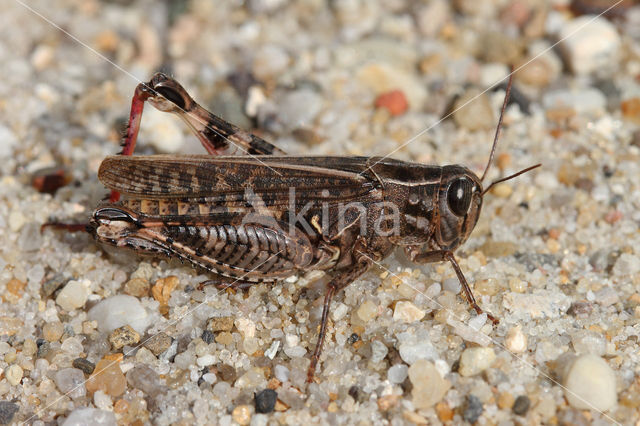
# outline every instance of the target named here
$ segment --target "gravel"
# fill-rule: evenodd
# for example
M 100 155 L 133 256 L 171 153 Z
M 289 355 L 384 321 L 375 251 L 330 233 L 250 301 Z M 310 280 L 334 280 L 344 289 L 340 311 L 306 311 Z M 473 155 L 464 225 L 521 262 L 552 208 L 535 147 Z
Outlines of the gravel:
M 640 421 L 638 328 L 640 321 L 640 159 L 639 5 L 625 1 L 624 12 L 595 18 L 601 3 L 593 0 L 540 2 L 408 1 L 289 2 L 282 0 L 153 2 L 146 0 L 70 3 L 66 0 L 35 0 L 28 5 L 104 56 L 100 57 L 15 1 L 3 5 L 0 45 L 0 161 L 0 422 L 38 424 L 288 424 L 417 423 L 542 424 L 551 423 L 634 424 Z M 295 155 L 382 155 L 429 164 L 462 164 L 482 175 L 505 91 L 500 80 L 515 66 L 513 101 L 507 109 L 495 160 L 484 184 L 540 162 L 543 167 L 497 186 L 485 195 L 480 218 L 471 237 L 455 254 L 481 308 L 500 319 L 498 326 L 469 307 L 453 270 L 447 263 L 411 264 L 400 249 L 336 295 L 315 383 L 306 384 L 306 370 L 315 344 L 326 278 L 314 273 L 234 292 L 198 285 L 211 277 L 175 260 L 140 259 L 121 250 L 102 250 L 85 234 L 39 230 L 47 220 L 83 223 L 107 192 L 96 176 L 102 159 L 117 152 L 134 87 L 161 69 L 176 77 L 200 103 Z M 146 106 L 136 153 L 204 153 L 198 141 L 179 120 Z M 43 170 L 64 170 L 71 183 L 41 194 L 30 182 Z M 257 398 L 264 393 L 271 409 L 262 413 Z

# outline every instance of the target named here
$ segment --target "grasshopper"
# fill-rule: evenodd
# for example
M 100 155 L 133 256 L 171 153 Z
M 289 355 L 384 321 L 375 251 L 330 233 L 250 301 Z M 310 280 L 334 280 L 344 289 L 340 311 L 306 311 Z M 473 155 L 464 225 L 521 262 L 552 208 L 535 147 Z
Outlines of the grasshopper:
M 227 122 L 202 108 L 177 81 L 158 72 L 149 82 L 138 85 L 133 96 L 128 128 L 124 140 L 121 155 L 107 157 L 100 166 L 98 177 L 111 192 L 109 199 L 96 208 L 86 228 L 99 242 L 145 254 L 177 258 L 212 273 L 211 282 L 222 288 L 241 288 L 259 283 L 274 282 L 298 273 L 313 270 L 325 270 L 331 273 L 325 295 L 318 339 L 308 370 L 308 382 L 313 380 L 325 337 L 332 297 L 397 248 L 402 247 L 411 261 L 421 263 L 448 261 L 454 269 L 469 303 L 478 314 L 482 313 L 453 253 L 469 237 L 479 217 L 484 194 L 494 185 L 539 166 L 534 166 L 492 183 L 484 190 L 481 184 L 491 164 L 511 86 L 509 82 L 488 163 L 481 178 L 465 167 L 457 165 L 432 166 L 378 157 L 290 156 L 270 143 Z M 160 110 L 178 115 L 193 131 L 209 154 L 185 156 L 132 156 L 145 101 Z M 498 320 L 488 315 L 495 324 Z

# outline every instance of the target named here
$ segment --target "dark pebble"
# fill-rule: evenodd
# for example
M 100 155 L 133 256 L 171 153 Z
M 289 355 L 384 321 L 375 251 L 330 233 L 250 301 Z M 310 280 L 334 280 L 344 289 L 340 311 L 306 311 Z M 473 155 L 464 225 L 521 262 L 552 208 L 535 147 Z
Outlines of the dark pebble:
M 235 381 L 237 377 L 237 373 L 235 369 L 231 366 L 227 364 L 222 364 L 217 366 L 218 375 L 219 374 L 223 381 L 228 382 L 233 382 Z
M 483 412 L 483 407 L 482 403 L 476 396 L 472 395 L 468 395 L 466 401 L 464 408 L 463 415 L 464 420 L 470 423 L 475 423 Z
M 592 312 L 593 308 L 591 303 L 587 301 L 578 301 L 573 303 L 572 303 L 567 312 L 570 316 L 588 316 Z
M 55 276 L 47 280 L 42 284 L 41 291 L 44 298 L 49 298 L 59 289 L 66 283 L 66 279 L 61 275 L 55 275 Z
M 640 129 L 637 130 L 632 133 L 631 146 L 635 146 L 639 148 L 640 148 Z
M 207 329 L 205 329 L 202 334 L 201 337 L 204 342 L 208 344 L 214 342 L 215 336 L 215 334 L 211 331 Z
M 558 265 L 558 260 L 556 256 L 551 254 L 537 253 L 528 252 L 526 253 L 516 253 L 514 256 L 517 262 L 524 264 L 528 271 L 532 272 L 539 268 L 544 266 L 549 265 L 554 267 Z
M 36 343 L 38 347 L 37 352 L 37 358 L 42 358 L 46 357 L 50 349 L 50 343 L 45 341 L 41 344 Z
M 277 397 L 277 391 L 270 389 L 265 389 L 256 394 L 254 398 L 255 402 L 255 408 L 257 413 L 269 413 L 273 411 L 276 403 Z
M 19 406 L 13 402 L 7 401 L 0 401 L 0 424 L 8 424 L 12 422 L 15 413 L 19 411 Z
M 531 402 L 529 398 L 525 395 L 521 395 L 516 398 L 516 399 L 512 408 L 513 413 L 517 415 L 525 415 L 529 409 L 531 404 Z
M 358 401 L 358 399 L 360 392 L 358 386 L 354 385 L 350 387 L 348 391 L 348 395 L 352 397 L 355 401 Z
M 75 358 L 72 363 L 73 367 L 79 369 L 83 371 L 83 373 L 88 375 L 92 374 L 95 368 L 95 364 L 85 358 Z
M 360 339 L 360 337 L 357 333 L 353 333 L 349 336 L 348 340 L 348 344 L 352 345 Z

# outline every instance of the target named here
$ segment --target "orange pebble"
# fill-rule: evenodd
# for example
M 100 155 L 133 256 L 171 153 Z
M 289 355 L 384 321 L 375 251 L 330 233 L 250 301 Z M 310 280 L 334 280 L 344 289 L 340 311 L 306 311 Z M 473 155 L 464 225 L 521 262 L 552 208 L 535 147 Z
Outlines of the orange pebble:
M 383 108 L 387 109 L 392 116 L 397 116 L 402 114 L 407 111 L 408 107 L 408 102 L 404 93 L 400 90 L 393 90 L 379 95 L 376 99 L 375 104 L 376 108 Z

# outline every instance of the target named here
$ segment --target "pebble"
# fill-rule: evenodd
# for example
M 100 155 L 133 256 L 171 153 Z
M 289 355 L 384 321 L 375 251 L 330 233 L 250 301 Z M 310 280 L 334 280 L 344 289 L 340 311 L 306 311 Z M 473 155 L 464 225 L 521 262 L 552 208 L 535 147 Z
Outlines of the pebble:
M 98 390 L 100 390 L 113 397 L 121 396 L 125 391 L 126 387 L 126 380 L 124 375 L 117 362 L 111 360 L 103 359 L 98 362 L 93 373 L 87 380 L 85 385 L 88 392 L 93 393 Z
M 509 392 L 501 392 L 498 397 L 497 404 L 498 402 L 498 407 L 501 409 L 511 409 L 513 406 L 515 402 L 513 395 Z
M 307 89 L 303 89 L 288 93 L 279 104 L 278 116 L 287 129 L 293 130 L 300 128 L 312 128 L 314 121 L 323 108 L 323 97 L 314 90 Z
M 512 410 L 514 414 L 524 416 L 530 408 L 531 404 L 531 400 L 525 395 L 519 395 L 516 399 L 513 405 Z
M 377 98 L 374 103 L 376 108 L 383 108 L 387 110 L 391 116 L 397 116 L 401 115 L 405 113 L 409 107 L 407 99 L 403 92 L 400 90 L 394 90 L 380 94 Z
M 277 399 L 277 391 L 270 389 L 265 389 L 255 394 L 254 399 L 255 405 L 255 409 L 257 413 L 264 413 L 264 414 L 272 412 L 274 410 Z
M 217 334 L 216 338 L 216 342 L 225 345 L 229 345 L 233 343 L 233 338 L 232 334 L 226 331 Z
M 563 383 L 565 387 L 565 396 L 572 407 L 580 409 L 595 409 L 599 411 L 606 411 L 614 407 L 617 401 L 616 382 L 616 377 L 614 372 L 608 364 L 603 359 L 598 356 L 590 354 L 584 354 L 575 358 L 565 369 L 563 376 Z
M 640 97 L 635 97 L 628 99 L 621 102 L 620 107 L 623 117 L 637 124 L 640 124 Z
M 125 346 L 132 346 L 136 344 L 140 341 L 140 334 L 135 331 L 131 326 L 126 325 L 116 329 L 110 334 L 108 339 L 110 343 L 113 350 L 117 351 L 121 349 Z
M 210 330 L 206 329 L 202 332 L 201 338 L 205 343 L 209 344 L 213 342 L 215 338 L 215 334 Z
M 433 345 L 430 341 L 410 341 L 401 343 L 398 349 L 401 359 L 408 364 L 411 365 L 419 359 L 436 359 L 438 354 Z
M 462 95 L 455 101 L 453 117 L 457 125 L 470 131 L 485 130 L 491 129 L 495 126 L 492 107 L 489 99 L 487 95 L 482 93 L 476 89 L 470 89 Z
M 492 365 L 496 358 L 493 348 L 489 347 L 471 347 L 473 348 L 468 348 L 463 351 L 460 358 L 460 366 L 458 371 L 463 376 L 472 376 L 480 373 Z
M 110 411 L 113 409 L 113 402 L 110 396 L 106 394 L 102 391 L 99 390 L 94 393 L 93 398 L 94 404 L 98 409 Z
M 13 386 L 17 386 L 21 381 L 23 377 L 23 370 L 18 364 L 13 364 L 6 368 L 4 372 L 5 377 L 9 383 L 9 384 Z
M 161 379 L 157 373 L 147 365 L 138 365 L 127 372 L 126 377 L 127 382 L 133 387 L 142 391 L 146 394 L 154 398 L 161 394 L 166 393 L 167 387 L 163 384 Z
M 387 372 L 387 377 L 390 382 L 396 384 L 400 384 L 404 382 L 408 375 L 408 366 L 404 364 L 396 364 L 389 368 Z
M 116 418 L 114 412 L 102 410 L 95 408 L 77 408 L 62 422 L 62 426 L 84 426 L 88 425 L 103 426 L 116 426 L 117 424 Z
M 60 307 L 66 311 L 72 311 L 77 308 L 83 307 L 90 293 L 88 286 L 90 284 L 85 280 L 82 282 L 74 280 L 70 280 L 59 292 L 56 298 L 56 302 Z
M 17 242 L 20 249 L 27 252 L 39 250 L 43 244 L 43 239 L 42 235 L 40 231 L 40 225 L 34 222 L 30 222 L 25 225 L 22 229 L 19 237 Z
M 562 89 L 546 92 L 543 97 L 542 102 L 548 116 L 556 111 L 560 111 L 563 115 L 565 111 L 574 111 L 579 114 L 589 114 L 595 116 L 599 116 L 606 111 L 606 99 L 602 92 L 594 88 L 582 88 L 579 90 L 568 90 Z
M 19 406 L 13 402 L 7 401 L 0 401 L 0 424 L 6 425 L 11 423 L 15 414 L 19 411 Z
M 290 371 L 286 366 L 278 364 L 274 368 L 274 375 L 279 381 L 283 383 L 288 381 L 289 377 Z
M 376 363 L 380 362 L 387 356 L 388 352 L 388 348 L 384 343 L 379 340 L 375 340 L 371 342 L 371 350 L 372 352 L 370 360 L 372 363 Z
M 89 310 L 88 316 L 90 320 L 97 321 L 99 331 L 104 332 L 110 332 L 125 325 L 129 325 L 137 332 L 141 334 L 144 333 L 151 323 L 151 319 L 138 299 L 132 296 L 126 295 L 115 295 L 103 300 Z
M 73 367 L 80 370 L 85 374 L 89 375 L 92 374 L 95 368 L 95 364 L 85 358 L 75 358 L 72 363 Z
M 431 407 L 442 399 L 452 384 L 443 378 L 433 364 L 426 360 L 422 359 L 417 361 L 408 368 L 408 376 L 413 386 L 412 393 L 413 406 L 418 409 L 425 409 Z
M 60 322 L 56 321 L 54 322 L 50 322 L 46 323 L 43 327 L 43 336 L 47 341 L 51 342 L 58 341 L 61 337 L 64 331 L 63 325 Z
M 505 346 L 507 350 L 513 353 L 520 353 L 524 352 L 527 348 L 527 337 L 522 330 L 522 326 L 518 325 L 509 329 L 505 338 Z
M 82 370 L 75 368 L 64 368 L 57 371 L 54 376 L 54 380 L 59 390 L 64 394 L 73 399 L 84 397 L 86 394 L 85 381 L 85 377 Z
M 574 349 L 577 354 L 590 354 L 598 356 L 604 355 L 606 351 L 606 340 L 604 335 L 590 330 L 579 330 L 571 335 L 571 342 Z
M 14 148 L 18 145 L 18 139 L 15 135 L 13 131 L 4 125 L 0 125 L 0 141 L 2 141 L 0 144 L 0 158 L 10 156 L 13 152 Z M 20 229 L 21 225 L 16 230 L 11 224 L 11 214 L 9 218 L 10 225 L 10 229 L 15 232 Z M 20 212 L 20 216 L 22 216 L 22 223 L 24 223 L 24 217 Z
M 637 275 L 640 271 L 640 257 L 629 253 L 622 253 L 618 258 L 615 263 L 613 269 L 613 274 L 618 276 L 631 275 Z
M 167 114 L 159 111 L 154 108 L 145 109 L 144 117 L 141 121 L 140 128 L 140 140 L 148 141 L 159 153 L 171 154 L 179 152 L 183 146 L 185 138 L 182 129 L 177 121 L 167 119 Z
M 251 420 L 251 411 L 250 406 L 246 405 L 239 405 L 233 409 L 232 416 L 234 421 L 240 425 L 248 425 Z
M 162 305 L 167 305 L 173 291 L 179 283 L 179 279 L 175 276 L 169 276 L 164 278 L 158 279 L 152 287 L 151 292 L 154 298 Z
M 252 72 L 258 80 L 267 80 L 276 76 L 284 71 L 290 63 L 290 59 L 288 54 L 285 49 L 280 46 L 274 45 L 267 45 L 258 50 L 253 60 L 252 68 Z
M 150 288 L 150 283 L 146 279 L 142 278 L 133 278 L 125 283 L 124 288 L 125 293 L 135 297 L 144 297 L 148 296 Z
M 396 303 L 394 310 L 393 317 L 394 321 L 400 321 L 406 323 L 411 323 L 416 321 L 420 321 L 425 316 L 425 312 L 417 307 L 412 303 L 408 301 L 400 301 Z
M 215 364 L 216 362 L 216 358 L 214 355 L 210 354 L 206 354 L 199 357 L 198 357 L 196 362 L 198 366 L 203 367 L 209 366 Z
M 358 316 L 362 321 L 367 322 L 371 321 L 377 316 L 377 312 L 378 305 L 371 300 L 367 300 L 358 308 L 356 312 Z
M 388 411 L 396 407 L 400 401 L 402 395 L 395 395 L 391 394 L 393 395 L 388 395 L 382 396 L 378 398 L 377 403 L 379 411 L 384 412 Z
M 172 338 L 165 333 L 161 332 L 154 335 L 148 339 L 144 342 L 144 346 L 151 351 L 154 355 L 158 356 L 167 350 L 171 346 L 172 342 Z
M 207 327 L 210 331 L 214 332 L 225 331 L 229 331 L 233 328 L 234 322 L 234 317 L 229 316 L 227 317 L 216 317 L 209 319 Z
M 558 39 L 562 41 L 559 46 L 572 70 L 575 74 L 588 74 L 594 72 L 602 75 L 603 71 L 612 71 L 612 66 L 618 63 L 619 52 L 621 45 L 621 40 L 615 26 L 604 18 L 589 15 L 585 15 L 566 22 L 558 34 Z
M 6 316 L 2 316 L 0 319 L 0 336 L 12 336 L 16 334 L 23 326 L 23 322 L 19 318 L 15 318 Z
M 473 395 L 468 395 L 466 399 L 463 412 L 463 416 L 464 420 L 472 424 L 476 422 L 481 415 L 483 411 L 483 405 L 480 399 Z

